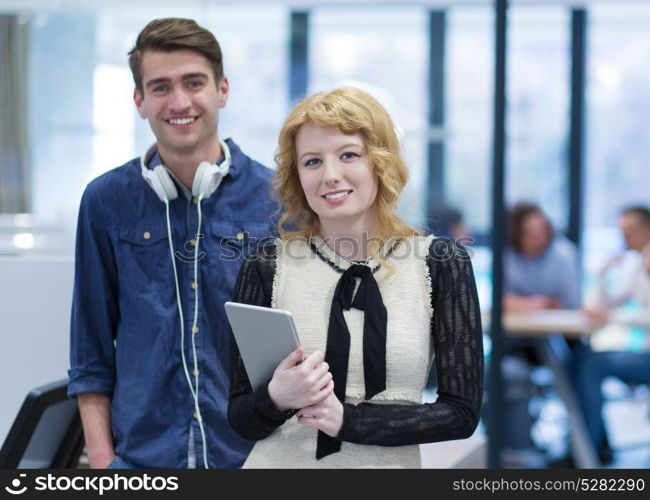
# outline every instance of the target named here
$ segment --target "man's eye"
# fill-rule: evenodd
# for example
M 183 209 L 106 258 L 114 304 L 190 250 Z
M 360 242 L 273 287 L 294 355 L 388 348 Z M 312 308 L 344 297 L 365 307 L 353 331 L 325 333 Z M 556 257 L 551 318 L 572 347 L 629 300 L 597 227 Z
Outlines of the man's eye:
M 199 81 L 191 81 L 186 85 L 190 88 L 198 88 L 202 86 L 203 86 L 203 82 Z
M 152 92 L 157 93 L 165 92 L 167 90 L 167 86 L 165 85 L 161 85 L 154 87 L 152 90 Z

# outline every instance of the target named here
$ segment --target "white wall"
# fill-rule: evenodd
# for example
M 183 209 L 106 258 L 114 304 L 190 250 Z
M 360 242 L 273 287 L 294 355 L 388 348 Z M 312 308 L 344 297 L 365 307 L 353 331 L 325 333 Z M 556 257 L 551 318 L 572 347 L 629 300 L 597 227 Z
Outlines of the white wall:
M 0 444 L 4 440 L 27 393 L 34 388 L 67 377 L 69 345 L 69 328 L 73 278 L 73 258 L 49 257 L 10 257 L 0 256 Z

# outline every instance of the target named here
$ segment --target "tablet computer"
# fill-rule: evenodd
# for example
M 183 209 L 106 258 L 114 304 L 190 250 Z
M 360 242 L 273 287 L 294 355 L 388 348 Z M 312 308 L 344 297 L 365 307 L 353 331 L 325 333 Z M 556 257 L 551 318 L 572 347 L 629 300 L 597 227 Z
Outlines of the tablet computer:
M 282 360 L 301 344 L 290 312 L 282 310 L 231 302 L 225 302 L 225 309 L 247 373 L 253 390 L 271 379 L 274 371 Z

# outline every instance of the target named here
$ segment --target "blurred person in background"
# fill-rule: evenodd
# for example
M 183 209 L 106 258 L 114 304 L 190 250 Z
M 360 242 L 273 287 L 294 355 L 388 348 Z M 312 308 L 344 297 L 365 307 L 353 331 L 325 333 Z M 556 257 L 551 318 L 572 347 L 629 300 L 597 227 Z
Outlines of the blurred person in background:
M 639 206 L 626 209 L 620 215 L 619 224 L 628 251 L 640 253 L 639 262 L 622 289 L 615 294 L 607 290 L 606 278 L 609 273 L 622 259 L 622 255 L 615 256 L 604 265 L 599 274 L 598 292 L 598 303 L 596 308 L 587 310 L 592 319 L 603 324 L 614 323 L 643 328 L 646 332 L 645 348 L 640 351 L 617 351 L 587 352 L 574 358 L 573 375 L 579 401 L 585 414 L 589 433 L 603 463 L 608 463 L 612 460 L 603 414 L 603 398 L 601 387 L 603 380 L 607 377 L 616 377 L 627 383 L 650 383 L 650 210 L 646 207 Z
M 470 238 L 469 231 L 464 222 L 463 215 L 461 211 L 454 207 L 442 204 L 435 207 L 431 210 L 427 230 L 428 234 L 433 234 L 438 237 L 444 237 L 452 239 L 455 241 L 462 240 L 468 243 Z
M 557 308 L 574 309 L 580 306 L 580 290 L 578 256 L 575 246 L 566 238 L 555 233 L 548 218 L 538 206 L 530 203 L 520 202 L 513 206 L 509 214 L 508 248 L 505 253 L 504 266 L 505 271 L 504 280 L 505 294 L 503 304 L 506 311 L 526 311 Z
M 513 206 L 508 215 L 508 244 L 504 256 L 504 293 L 503 306 L 505 311 L 522 313 L 546 309 L 574 309 L 580 306 L 579 266 L 577 250 L 569 240 L 555 232 L 546 214 L 535 204 L 520 202 Z M 510 457 L 516 457 L 518 451 L 535 449 L 530 433 L 534 422 L 529 405 L 534 389 L 531 379 L 534 367 L 542 364 L 535 347 L 535 340 L 525 336 L 507 335 L 505 339 L 502 367 L 506 386 L 506 394 L 510 394 L 503 422 L 506 449 L 515 454 Z M 569 342 L 572 349 L 582 345 Z
M 622 261 L 624 254 L 615 255 L 603 266 L 598 275 L 598 296 L 596 308 L 586 311 L 596 320 L 615 322 L 647 329 L 650 328 L 650 279 L 648 273 L 650 266 L 650 210 L 645 207 L 639 206 L 625 209 L 621 214 L 619 224 L 627 250 L 640 254 L 640 259 L 635 270 L 628 279 L 623 288 L 615 293 L 610 293 L 607 288 L 606 281 L 607 275 Z M 620 307 L 634 301 L 635 306 L 633 312 L 624 311 Z

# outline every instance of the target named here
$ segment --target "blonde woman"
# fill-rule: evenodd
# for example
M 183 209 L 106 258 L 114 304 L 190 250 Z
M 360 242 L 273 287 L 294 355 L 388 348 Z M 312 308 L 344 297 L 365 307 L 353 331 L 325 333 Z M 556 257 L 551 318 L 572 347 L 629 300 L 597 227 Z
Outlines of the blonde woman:
M 245 262 L 239 274 L 234 301 L 289 310 L 294 318 L 302 345 L 279 364 L 270 382 L 253 392 L 234 341 L 232 345 L 231 387 L 229 418 L 234 429 L 245 438 L 258 440 L 244 466 L 256 468 L 329 467 L 421 467 L 418 444 L 470 437 L 478 423 L 482 393 L 483 359 L 480 315 L 472 270 L 466 251 L 447 240 L 423 236 L 395 216 L 396 203 L 408 177 L 391 118 L 377 101 L 358 89 L 344 88 L 306 98 L 290 113 L 280 134 L 275 187 L 285 211 L 279 223 L 280 240 L 259 250 L 257 258 Z M 435 353 L 439 395 L 435 403 L 422 404 L 421 395 Z M 286 231 L 287 222 L 295 230 Z

